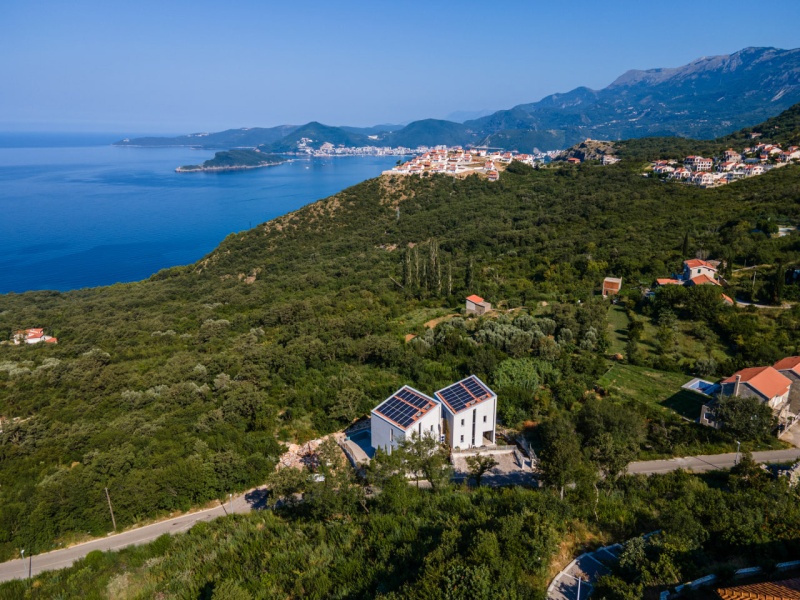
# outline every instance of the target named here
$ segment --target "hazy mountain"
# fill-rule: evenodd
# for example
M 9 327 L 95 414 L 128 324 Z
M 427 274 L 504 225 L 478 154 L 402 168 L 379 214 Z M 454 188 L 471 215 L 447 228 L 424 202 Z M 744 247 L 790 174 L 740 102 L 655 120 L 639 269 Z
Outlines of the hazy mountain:
M 494 113 L 495 111 L 487 109 L 481 110 L 461 110 L 452 112 L 446 115 L 445 120 L 461 123 L 464 123 L 465 121 L 477 119 Z
M 628 71 L 602 90 L 596 91 L 583 87 L 564 94 L 554 94 L 534 103 L 520 105 L 511 110 L 525 112 L 529 129 L 564 129 L 567 146 L 584 138 L 616 139 L 649 136 L 657 133 L 704 139 L 710 139 L 762 121 L 785 110 L 800 100 L 800 49 L 747 48 L 733 54 L 701 58 L 681 67 Z M 493 135 L 495 114 L 470 123 Z
M 117 142 L 122 145 L 184 145 L 219 148 L 262 146 L 270 152 L 293 151 L 302 136 L 314 140 L 310 147 L 317 148 L 326 142 L 351 146 L 370 145 L 402 146 L 480 144 L 522 151 L 566 148 L 586 138 L 617 140 L 658 135 L 711 139 L 763 121 L 782 112 L 800 100 L 800 49 L 747 48 L 733 54 L 701 58 L 681 67 L 628 71 L 600 91 L 580 87 L 568 92 L 550 95 L 537 102 L 521 105 L 460 123 L 453 120 L 428 119 L 412 122 L 405 126 L 381 125 L 370 128 L 332 127 L 313 122 L 301 127 L 291 126 L 231 130 L 214 134 L 197 134 L 172 138 L 142 138 Z M 454 118 L 468 113 L 453 113 Z
M 257 127 L 251 128 L 231 129 L 214 133 L 196 133 L 174 137 L 149 137 L 126 139 L 117 142 L 113 145 L 128 146 L 187 146 L 203 148 L 223 148 L 246 147 L 252 148 L 264 144 L 271 144 L 283 138 L 299 127 L 295 125 L 282 125 L 265 129 Z

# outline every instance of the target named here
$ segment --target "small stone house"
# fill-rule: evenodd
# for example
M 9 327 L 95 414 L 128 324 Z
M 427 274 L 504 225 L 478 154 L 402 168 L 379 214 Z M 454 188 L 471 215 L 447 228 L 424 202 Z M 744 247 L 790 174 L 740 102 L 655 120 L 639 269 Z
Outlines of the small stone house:
M 490 311 L 491 311 L 491 304 L 480 297 L 476 295 L 471 295 L 466 298 L 466 302 L 465 311 L 466 315 L 475 315 L 480 316 Z

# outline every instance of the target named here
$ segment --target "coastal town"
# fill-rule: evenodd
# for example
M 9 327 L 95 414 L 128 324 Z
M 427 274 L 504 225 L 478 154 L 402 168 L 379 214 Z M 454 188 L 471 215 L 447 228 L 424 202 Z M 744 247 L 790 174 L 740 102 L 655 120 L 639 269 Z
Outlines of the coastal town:
M 474 174 L 484 175 L 490 181 L 498 181 L 500 172 L 513 162 L 517 161 L 532 166 L 536 163 L 543 163 L 548 162 L 560 152 L 524 154 L 493 149 L 479 148 L 465 149 L 460 146 L 449 147 L 442 145 L 430 149 L 426 149 L 410 160 L 382 173 L 383 175 L 402 176 L 414 175 L 424 177 L 436 174 L 443 174 L 458 177 L 464 177 Z
M 654 174 L 669 180 L 682 182 L 704 188 L 718 187 L 739 180 L 760 175 L 793 162 L 800 162 L 800 146 L 790 146 L 784 150 L 780 144 L 771 144 L 763 143 L 738 151 L 728 147 L 720 157 L 710 158 L 693 155 L 685 157 L 682 162 L 675 160 L 659 160 L 651 163 L 649 169 Z

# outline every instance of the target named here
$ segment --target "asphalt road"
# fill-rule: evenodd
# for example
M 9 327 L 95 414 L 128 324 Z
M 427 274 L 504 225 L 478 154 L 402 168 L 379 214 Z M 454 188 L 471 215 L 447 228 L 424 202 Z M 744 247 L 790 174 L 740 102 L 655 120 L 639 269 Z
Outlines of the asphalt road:
M 219 506 L 133 529 L 117 534 L 83 543 L 71 547 L 33 556 L 30 562 L 28 556 L 0 564 L 0 582 L 28 577 L 29 566 L 33 576 L 45 571 L 65 568 L 70 566 L 77 560 L 96 550 L 104 551 L 117 550 L 128 546 L 145 544 L 154 540 L 164 534 L 172 534 L 184 532 L 200 521 L 209 521 L 225 515 L 231 511 L 231 504 L 227 501 L 224 506 Z M 233 498 L 232 509 L 233 513 L 246 513 L 252 510 L 265 508 L 266 492 L 262 487 Z
M 70 547 L 34 556 L 30 564 L 32 576 L 45 571 L 65 568 L 94 550 L 107 551 L 150 542 L 164 534 L 172 534 L 184 532 L 200 521 L 209 521 L 228 514 L 231 506 L 226 502 L 224 508 L 220 506 L 184 515 Z M 703 472 L 729 468 L 735 465 L 736 453 L 689 457 L 631 463 L 628 467 L 628 474 L 656 474 L 682 469 L 694 472 Z M 233 498 L 232 509 L 234 513 L 243 513 L 265 508 L 267 494 L 265 488 L 258 488 Z M 27 577 L 29 567 L 28 556 L 24 560 L 18 559 L 0 564 L 0 582 Z M 765 463 L 787 462 L 800 458 L 800 448 L 787 450 L 756 452 L 752 454 L 755 461 Z
M 662 460 L 635 462 L 629 464 L 627 470 L 628 474 L 650 474 L 663 473 L 680 469 L 697 473 L 730 468 L 735 465 L 737 455 L 735 452 L 725 454 L 684 457 Z M 785 450 L 753 452 L 753 459 L 760 463 L 780 463 L 800 459 L 800 449 L 794 448 Z

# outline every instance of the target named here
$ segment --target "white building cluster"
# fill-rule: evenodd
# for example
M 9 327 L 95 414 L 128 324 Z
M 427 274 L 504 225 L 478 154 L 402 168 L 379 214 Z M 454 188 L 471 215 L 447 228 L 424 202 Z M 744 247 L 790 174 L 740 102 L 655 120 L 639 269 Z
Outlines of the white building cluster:
M 405 147 L 371 146 L 350 147 L 343 145 L 335 145 L 329 142 L 323 143 L 318 150 L 312 147 L 314 140 L 307 138 L 301 138 L 297 144 L 297 148 L 294 154 L 318 157 L 347 156 L 407 156 L 424 152 L 429 149 L 426 147 L 419 147 L 415 149 Z
M 651 163 L 652 171 L 659 175 L 665 175 L 670 179 L 679 181 L 705 188 L 716 187 L 738 180 L 763 174 L 772 169 L 794 162 L 800 161 L 800 147 L 792 146 L 784 151 L 779 144 L 761 144 L 756 146 L 745 148 L 742 153 L 730 148 L 724 152 L 721 157 L 707 158 L 700 156 L 687 156 L 680 165 L 677 161 L 662 160 Z
M 499 180 L 499 173 L 513 161 L 519 161 L 532 166 L 537 161 L 543 161 L 546 155 L 541 153 L 533 154 L 523 154 L 504 151 L 493 151 L 479 148 L 465 149 L 460 146 L 451 147 L 443 146 L 437 146 L 419 154 L 410 160 L 382 173 L 386 175 L 406 175 L 429 176 L 435 174 L 442 174 L 461 177 L 473 174 L 483 174 L 491 181 Z
M 391 453 L 400 441 L 415 437 L 431 436 L 441 443 L 445 443 L 453 450 L 495 445 L 497 397 L 477 376 L 470 376 L 438 391 L 431 397 L 407 385 L 402 387 L 372 410 L 370 422 L 372 448 Z

